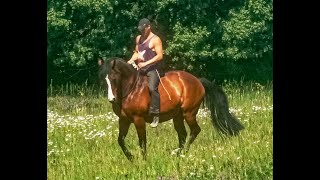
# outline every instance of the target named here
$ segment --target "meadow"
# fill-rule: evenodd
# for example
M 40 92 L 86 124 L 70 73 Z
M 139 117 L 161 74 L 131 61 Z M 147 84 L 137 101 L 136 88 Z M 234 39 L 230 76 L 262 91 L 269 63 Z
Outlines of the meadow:
M 273 87 L 272 82 L 263 85 L 252 82 L 247 83 L 241 82 L 225 82 L 221 85 L 228 97 L 231 112 L 236 115 L 245 127 L 238 137 L 227 137 L 219 135 L 212 125 L 207 109 L 203 108 L 199 111 L 197 120 L 202 130 L 188 152 L 177 155 L 173 150 L 178 147 L 178 138 L 173 126 L 172 120 L 160 124 L 154 129 L 147 125 L 147 161 L 143 160 L 138 143 L 138 139 L 135 128 L 131 125 L 125 141 L 128 148 L 135 157 L 133 162 L 128 161 L 117 142 L 118 134 L 118 120 L 105 96 L 105 92 L 96 88 L 85 85 L 68 85 L 56 87 L 50 86 L 47 91 L 47 180 L 72 180 L 121 179 L 150 180 L 211 179 L 224 180 L 245 179 L 260 180 L 273 179 Z M 190 128 L 186 125 L 188 133 Z

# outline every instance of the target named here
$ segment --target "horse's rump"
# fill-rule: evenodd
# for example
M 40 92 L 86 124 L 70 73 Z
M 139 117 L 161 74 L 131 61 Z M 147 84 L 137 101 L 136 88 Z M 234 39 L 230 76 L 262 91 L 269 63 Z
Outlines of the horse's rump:
M 168 91 L 170 95 L 172 94 L 177 97 L 179 98 L 179 102 L 181 103 L 181 107 L 182 109 L 192 107 L 197 104 L 201 103 L 204 97 L 205 92 L 204 87 L 203 87 L 201 82 L 194 76 L 189 73 L 182 71 L 171 71 L 165 74 L 167 75 L 161 79 L 165 87 Z M 162 98 L 166 101 L 170 101 L 167 94 L 164 90 L 161 84 L 159 84 L 159 94 L 160 92 Z

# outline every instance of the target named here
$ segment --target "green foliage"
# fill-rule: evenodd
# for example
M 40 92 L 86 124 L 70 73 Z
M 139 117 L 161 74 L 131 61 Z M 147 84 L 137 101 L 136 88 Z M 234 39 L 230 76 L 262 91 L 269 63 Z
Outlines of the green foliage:
M 186 65 L 186 69 L 191 71 L 194 70 L 194 62 L 200 57 L 206 57 L 211 55 L 210 48 L 210 43 L 203 46 L 204 42 L 203 43 L 204 39 L 210 36 L 210 32 L 208 32 L 206 27 L 183 27 L 179 22 L 173 27 L 173 31 L 175 35 L 172 40 L 168 40 L 168 44 L 170 44 L 166 50 L 166 54 L 173 56 L 172 62 L 172 66 L 176 69 L 183 69 Z M 190 61 L 186 61 L 187 58 Z M 176 64 L 179 67 L 175 67 Z
M 273 37 L 272 30 L 272 19 L 273 21 L 272 12 L 272 0 L 268 3 L 264 0 L 249 0 L 240 8 L 231 10 L 229 14 L 229 18 L 223 21 L 222 24 L 224 31 L 222 38 L 222 42 L 227 48 L 221 48 L 221 50 L 218 54 L 220 57 L 238 60 L 239 59 L 253 59 L 262 58 L 265 53 L 272 51 L 272 41 Z
M 216 74 L 226 72 L 225 77 L 233 73 L 235 78 L 241 74 L 236 74 L 237 70 L 232 68 L 240 60 L 253 64 L 258 61 L 262 67 L 269 64 L 272 59 L 272 42 L 273 36 L 272 31 L 273 15 L 272 0 L 242 0 L 238 1 L 228 0 L 221 1 L 217 0 L 191 0 L 187 1 L 175 0 L 144 1 L 140 0 L 136 1 L 108 0 L 48 0 L 47 17 L 47 24 L 48 44 L 47 48 L 48 60 L 48 80 L 54 79 L 63 83 L 67 81 L 65 71 L 74 68 L 83 68 L 96 65 L 98 56 L 107 57 L 117 56 L 126 59 L 130 59 L 135 43 L 135 38 L 138 33 L 136 27 L 139 20 L 143 17 L 149 17 L 153 23 L 153 31 L 162 38 L 166 63 L 169 69 L 178 69 L 190 71 L 196 75 L 205 75 L 212 79 L 216 78 Z M 87 70 L 77 76 L 81 76 L 79 83 L 97 74 L 87 73 Z M 221 67 L 214 72 L 210 68 L 214 63 Z M 263 76 L 270 77 L 270 71 L 266 71 Z
M 90 60 L 92 60 L 96 54 L 96 47 L 92 45 L 100 38 L 101 32 L 105 31 L 105 25 L 103 16 L 100 16 L 107 10 L 112 13 L 112 7 L 110 3 L 100 0 L 94 1 L 75 0 L 71 1 L 67 1 L 61 2 L 49 1 L 48 6 L 50 10 L 48 12 L 48 43 L 49 53 L 48 55 L 50 60 L 54 61 L 54 64 L 62 66 L 69 66 L 82 67 L 89 64 Z M 52 12 L 59 12 L 57 13 L 50 13 Z

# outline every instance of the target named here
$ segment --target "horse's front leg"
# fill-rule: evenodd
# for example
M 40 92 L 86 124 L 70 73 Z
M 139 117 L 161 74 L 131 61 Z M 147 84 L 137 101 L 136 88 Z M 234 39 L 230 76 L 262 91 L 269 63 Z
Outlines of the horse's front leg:
M 128 160 L 132 161 L 133 157 L 132 155 L 126 147 L 125 144 L 124 140 L 128 132 L 128 130 L 130 126 L 131 122 L 125 119 L 121 119 L 120 117 L 119 122 L 119 130 L 118 143 L 120 146 L 122 150 L 126 156 Z
M 139 140 L 139 144 L 142 150 L 143 159 L 146 160 L 146 128 L 145 121 L 142 117 L 138 116 L 134 117 L 134 124 L 137 131 L 138 136 Z

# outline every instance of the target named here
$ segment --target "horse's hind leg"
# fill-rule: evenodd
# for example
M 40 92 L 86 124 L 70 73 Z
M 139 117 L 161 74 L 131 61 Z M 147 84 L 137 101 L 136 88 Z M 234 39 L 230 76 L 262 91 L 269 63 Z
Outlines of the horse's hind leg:
M 184 115 L 184 117 L 187 123 L 190 128 L 190 137 L 188 143 L 186 147 L 186 151 L 187 150 L 191 147 L 190 146 L 194 141 L 199 133 L 200 133 L 201 129 L 197 122 L 196 121 L 196 113 L 194 112 L 185 112 Z
M 125 144 L 124 140 L 128 132 L 128 130 L 130 126 L 131 123 L 125 119 L 119 119 L 119 130 L 118 143 L 120 146 L 125 155 L 126 155 L 127 159 L 131 161 L 133 157 L 132 155 L 126 147 Z
M 174 127 L 177 132 L 179 140 L 179 147 L 180 149 L 184 148 L 184 147 L 186 140 L 187 134 L 183 120 L 184 120 L 182 113 L 179 113 L 178 115 L 173 118 Z

